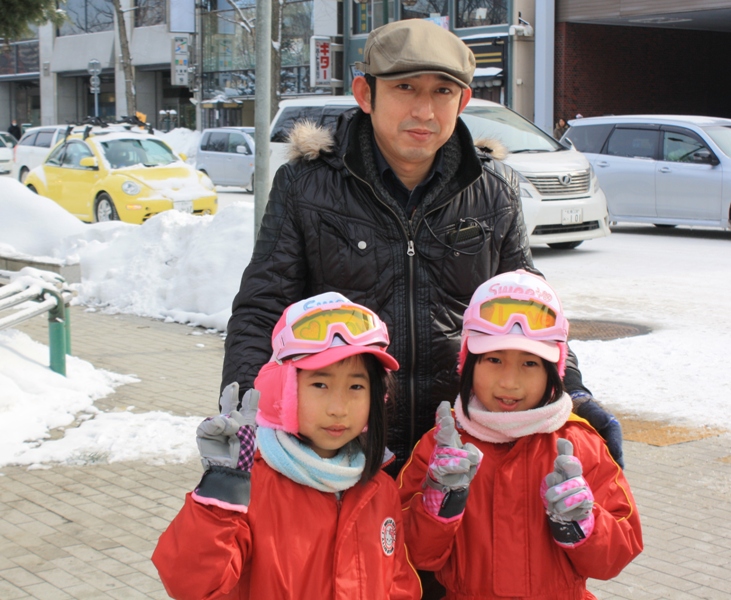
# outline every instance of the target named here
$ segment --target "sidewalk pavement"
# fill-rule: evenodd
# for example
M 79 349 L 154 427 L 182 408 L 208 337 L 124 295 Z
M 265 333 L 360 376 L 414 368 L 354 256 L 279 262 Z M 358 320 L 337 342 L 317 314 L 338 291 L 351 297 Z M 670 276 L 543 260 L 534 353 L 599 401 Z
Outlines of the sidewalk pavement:
M 199 480 L 201 469 L 197 459 L 184 464 L 156 466 L 138 462 L 55 467 L 33 471 L 23 467 L 2 467 L 0 481 L 0 599 L 108 599 L 167 598 L 150 558 L 159 535 L 182 506 L 184 495 Z M 625 441 L 626 472 L 642 516 L 645 551 L 616 578 L 607 582 L 590 580 L 589 589 L 601 600 L 630 599 L 731 599 L 731 433 L 678 444 L 659 446 Z M 178 415 L 207 415 L 216 410 L 224 346 L 220 335 L 195 328 L 128 315 L 107 315 L 74 306 L 71 310 L 72 353 L 100 368 L 137 376 L 142 382 L 123 386 L 95 404 L 103 411 L 133 407 L 135 412 L 162 410 Z M 48 344 L 47 319 L 39 316 L 17 328 L 39 341 Z

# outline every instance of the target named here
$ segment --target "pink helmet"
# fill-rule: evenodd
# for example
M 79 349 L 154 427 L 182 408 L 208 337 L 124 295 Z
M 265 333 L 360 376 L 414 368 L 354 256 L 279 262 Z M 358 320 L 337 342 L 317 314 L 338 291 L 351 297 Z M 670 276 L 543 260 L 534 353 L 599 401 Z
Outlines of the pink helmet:
M 540 277 L 521 269 L 495 276 L 477 288 L 464 315 L 460 361 L 460 371 L 469 350 L 472 354 L 483 354 L 491 351 L 512 349 L 526 351 L 558 364 L 560 375 L 564 373 L 569 324 L 563 314 L 560 301 L 554 290 Z
M 322 368 L 358 354 L 373 354 L 388 370 L 397 370 L 399 366 L 397 361 L 385 351 L 390 341 L 386 326 L 374 312 L 334 292 L 328 292 L 294 303 L 286 309 L 273 330 L 272 339 L 273 354 L 269 362 L 262 367 L 253 385 L 260 393 L 257 423 L 262 426 L 278 429 L 295 434 L 299 432 L 297 396 L 297 369 L 312 370 Z

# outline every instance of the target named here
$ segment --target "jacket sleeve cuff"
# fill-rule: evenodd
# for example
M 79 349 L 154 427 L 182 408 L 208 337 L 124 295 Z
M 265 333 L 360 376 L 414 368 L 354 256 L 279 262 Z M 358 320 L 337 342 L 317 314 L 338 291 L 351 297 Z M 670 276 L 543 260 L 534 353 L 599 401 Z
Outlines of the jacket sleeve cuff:
M 247 513 L 250 500 L 251 476 L 250 472 L 219 466 L 212 466 L 203 476 L 200 483 L 192 494 L 193 499 L 200 504 L 215 506 L 238 512 Z

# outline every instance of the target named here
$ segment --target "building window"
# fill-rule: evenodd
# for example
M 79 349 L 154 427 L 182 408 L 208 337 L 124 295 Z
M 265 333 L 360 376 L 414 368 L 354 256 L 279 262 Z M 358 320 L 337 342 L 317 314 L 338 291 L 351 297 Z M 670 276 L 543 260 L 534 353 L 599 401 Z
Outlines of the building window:
M 11 75 L 27 73 L 38 73 L 40 68 L 39 55 L 39 46 L 38 41 L 31 41 L 8 44 L 4 44 L 0 43 L 0 75 Z
M 136 0 L 135 3 L 136 8 L 135 13 L 135 27 L 142 27 L 158 25 L 166 23 L 166 5 L 165 0 Z
M 69 19 L 58 29 L 58 35 L 61 36 L 100 32 L 113 30 L 114 20 L 112 3 L 108 0 L 67 0 L 63 7 Z
M 448 27 L 448 0 L 402 0 L 401 14 L 403 19 L 417 18 L 422 19 L 429 19 L 444 27 Z
M 508 0 L 457 0 L 456 9 L 456 27 L 460 28 L 508 24 Z
M 241 14 L 251 24 L 255 24 L 256 8 L 254 0 L 235 0 L 242 13 L 234 12 L 227 0 L 210 0 L 209 5 L 211 10 L 201 15 L 203 35 L 203 85 L 204 97 L 223 100 L 233 97 L 253 95 L 255 91 L 255 32 L 250 33 L 243 27 L 237 26 Z M 282 5 L 281 22 L 282 38 L 281 53 L 280 88 L 282 94 L 293 94 L 312 93 L 309 83 L 309 51 L 310 38 L 313 34 L 313 0 L 284 0 Z
M 353 25 L 352 30 L 353 34 L 367 34 L 372 30 L 388 22 L 395 20 L 394 10 L 396 5 L 396 0 L 363 0 L 352 3 Z

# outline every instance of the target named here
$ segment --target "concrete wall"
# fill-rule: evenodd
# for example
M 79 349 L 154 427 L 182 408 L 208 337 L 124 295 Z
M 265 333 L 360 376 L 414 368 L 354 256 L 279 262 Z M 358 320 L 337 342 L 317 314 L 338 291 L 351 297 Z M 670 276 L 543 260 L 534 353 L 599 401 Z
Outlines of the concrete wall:
M 137 110 L 146 115 L 148 122 L 156 123 L 157 115 L 162 98 L 161 79 L 158 72 L 150 71 L 137 71 L 136 76 L 136 96 Z
M 511 108 L 530 120 L 534 121 L 535 43 L 535 37 L 511 36 L 512 47 Z M 518 12 L 522 13 L 522 18 L 529 22 L 535 27 L 535 0 L 515 0 L 513 11 L 513 24 L 518 25 Z
M 73 77 L 62 77 L 54 74 L 56 81 L 57 123 L 78 122 L 86 116 L 85 95 L 87 90 L 85 86 L 88 85 L 88 76 L 83 82 L 81 78 Z
M 9 127 L 14 116 L 15 111 L 12 102 L 11 88 L 12 84 L 11 82 L 0 82 L 0 129 L 5 130 Z

